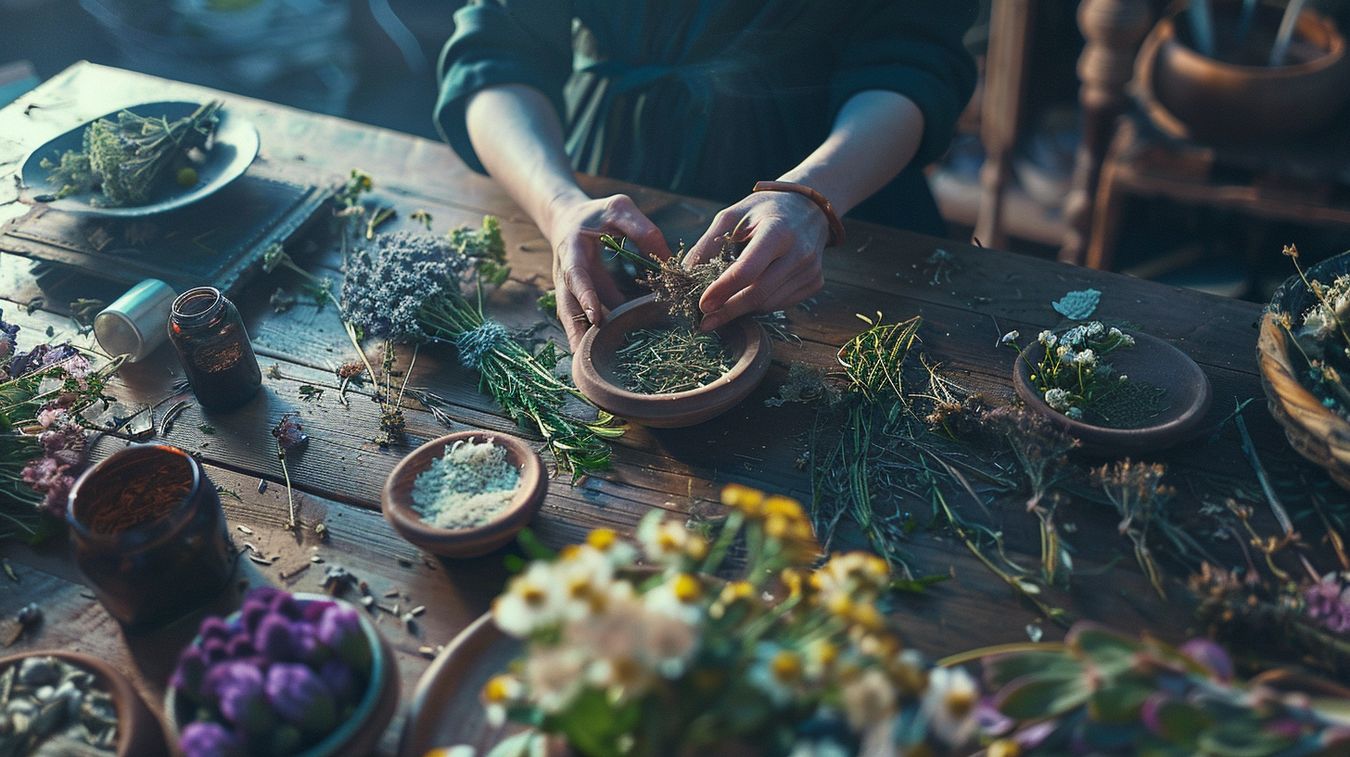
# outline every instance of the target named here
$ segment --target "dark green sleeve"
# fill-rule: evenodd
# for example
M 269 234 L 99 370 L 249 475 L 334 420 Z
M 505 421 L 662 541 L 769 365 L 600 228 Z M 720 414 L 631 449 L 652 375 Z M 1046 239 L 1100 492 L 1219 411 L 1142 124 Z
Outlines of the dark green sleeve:
M 439 61 L 439 94 L 434 115 L 440 134 L 472 169 L 483 174 L 485 170 L 471 145 L 465 119 L 466 104 L 473 94 L 488 87 L 509 84 L 522 84 L 538 89 L 552 102 L 561 119 L 565 119 L 563 87 L 571 72 L 571 3 L 563 0 L 476 0 L 455 13 L 455 30 L 443 49 Z
M 831 83 L 831 112 L 835 114 L 850 97 L 865 90 L 890 90 L 910 98 L 924 115 L 925 129 L 914 163 L 923 166 L 937 159 L 948 148 L 956 121 L 973 93 L 976 79 L 975 63 L 963 44 L 963 36 L 976 17 L 977 0 L 879 0 L 859 15 L 851 30 L 843 36 L 836 70 Z

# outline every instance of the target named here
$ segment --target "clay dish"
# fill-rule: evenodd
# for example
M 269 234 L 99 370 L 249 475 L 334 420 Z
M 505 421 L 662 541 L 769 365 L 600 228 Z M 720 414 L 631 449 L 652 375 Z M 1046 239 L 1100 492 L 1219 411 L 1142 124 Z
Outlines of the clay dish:
M 541 458 L 525 440 L 498 432 L 472 430 L 446 435 L 423 444 L 402 460 L 389 475 L 382 491 L 381 500 L 383 515 L 400 535 L 426 552 L 451 558 L 466 558 L 484 555 L 508 544 L 530 521 L 541 505 L 547 490 L 547 478 Z M 504 512 L 484 525 L 466 529 L 447 529 L 434 526 L 423 520 L 413 508 L 412 491 L 416 477 L 436 459 L 442 457 L 447 447 L 461 440 L 489 442 L 506 450 L 506 460 L 520 471 L 519 486 L 515 497 Z
M 1118 373 L 1165 389 L 1164 400 L 1168 406 L 1147 426 L 1124 429 L 1099 426 L 1072 419 L 1048 406 L 1030 379 L 1032 367 L 1042 358 L 1044 346 L 1037 341 L 1023 349 L 1014 365 L 1013 382 L 1016 393 L 1028 409 L 1042 414 L 1082 443 L 1081 452 L 1100 457 L 1123 457 L 1129 455 L 1146 455 L 1162 451 L 1190 438 L 1200 429 L 1211 401 L 1210 383 L 1202 369 L 1187 355 L 1167 342 L 1143 333 L 1131 332 L 1136 341 L 1135 346 L 1111 352 L 1108 360 Z
M 104 661 L 88 655 L 61 650 L 37 650 L 0 658 L 0 673 L 30 657 L 51 657 L 90 672 L 96 678 L 98 687 L 110 693 L 116 712 L 118 729 L 115 754 L 119 757 L 135 757 L 167 754 L 167 747 L 160 724 L 137 692 L 129 678 Z
M 771 361 L 770 338 L 753 318 L 741 318 L 715 331 L 735 362 L 728 373 L 704 387 L 688 391 L 665 394 L 641 394 L 625 389 L 616 374 L 616 351 L 625 344 L 627 334 L 638 329 L 667 327 L 672 321 L 664 305 L 649 295 L 629 302 L 614 310 L 602 324 L 587 331 L 573 359 L 572 374 L 577 388 L 598 406 L 614 415 L 649 427 L 660 428 L 686 427 L 702 423 L 728 411 L 753 391 L 765 377 Z

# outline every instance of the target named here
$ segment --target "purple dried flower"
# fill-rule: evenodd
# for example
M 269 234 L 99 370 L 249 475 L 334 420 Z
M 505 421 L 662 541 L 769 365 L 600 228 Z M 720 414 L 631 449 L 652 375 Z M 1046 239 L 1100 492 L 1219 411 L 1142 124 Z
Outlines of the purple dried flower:
M 87 444 L 84 429 L 77 425 L 63 420 L 59 420 L 54 423 L 45 425 L 46 430 L 39 435 L 39 440 L 47 456 L 55 456 L 59 452 L 78 452 L 77 459 L 82 460 Z M 39 424 L 43 420 L 39 413 Z
M 254 646 L 252 640 L 245 634 L 241 633 L 227 640 L 225 651 L 228 658 L 237 660 L 254 656 L 258 651 Z
M 367 670 L 371 661 L 371 649 L 362 629 L 360 617 L 356 611 L 347 607 L 335 605 L 325 611 L 317 627 L 318 640 L 329 648 L 333 649 L 339 657 L 351 667 L 358 670 Z
M 1198 638 L 1189 641 L 1182 645 L 1180 651 L 1195 662 L 1208 669 L 1213 677 L 1222 682 L 1230 682 L 1235 674 L 1232 661 L 1224 649 L 1210 639 Z
M 1305 613 L 1310 619 L 1334 633 L 1340 634 L 1350 632 L 1350 573 L 1329 573 L 1304 590 Z
M 266 658 L 276 661 L 293 660 L 298 655 L 293 639 L 296 630 L 291 621 L 279 613 L 271 612 L 264 616 L 259 622 L 254 635 L 256 647 Z
M 472 262 L 456 250 L 448 239 L 428 234 L 395 232 L 378 235 L 373 244 L 354 251 L 347 261 L 341 300 L 344 319 L 363 330 L 367 336 L 386 338 L 395 341 L 425 341 L 428 337 L 419 324 L 418 314 L 422 307 L 449 287 L 458 286 L 459 278 Z
M 269 607 L 270 611 L 280 615 L 290 620 L 299 620 L 301 617 L 301 606 L 291 594 L 283 591 L 278 591 L 270 597 Z
M 10 366 L 10 372 L 15 376 L 21 376 L 51 366 L 60 365 L 77 378 L 83 377 L 88 371 L 89 363 L 73 346 L 68 343 L 61 345 L 39 344 L 28 352 L 16 355 Z
M 203 620 L 200 625 L 198 633 L 203 640 L 215 639 L 226 640 L 234 635 L 234 630 L 223 618 L 212 616 Z
M 264 692 L 264 678 L 259 668 L 250 662 L 232 661 L 215 666 L 207 673 L 207 686 L 213 693 L 222 714 L 234 725 L 246 732 L 263 733 L 275 724 Z
M 208 663 L 213 665 L 227 659 L 226 652 L 228 641 L 223 638 L 207 638 L 202 641 L 201 648 L 204 655 Z
M 212 722 L 193 722 L 186 726 L 181 735 L 180 746 L 186 757 L 237 757 L 245 754 L 243 744 L 220 724 Z
M 317 624 L 329 607 L 337 606 L 335 602 L 319 600 L 307 602 L 301 606 L 301 616 L 303 620 L 311 624 Z
M 54 403 L 49 402 L 42 407 L 37 414 L 36 419 L 39 425 L 45 429 L 49 428 L 62 422 L 67 414 L 67 409 Z
M 60 518 L 64 516 L 68 507 L 69 494 L 75 483 L 75 478 L 70 475 L 61 475 L 50 481 L 43 502 L 43 507 L 47 513 L 54 517 Z
M 188 694 L 194 698 L 199 698 L 202 694 L 201 688 L 204 680 L 207 668 L 207 662 L 203 651 L 195 645 L 188 645 L 180 655 L 177 666 L 170 680 L 170 686 L 177 690 Z
M 307 443 L 309 436 L 303 432 L 303 426 L 299 420 L 298 413 L 289 412 L 284 414 L 272 432 L 282 450 L 287 451 L 297 450 Z
M 309 733 L 325 733 L 333 727 L 337 714 L 332 694 L 323 682 L 311 669 L 304 665 L 287 663 L 276 663 L 268 670 L 265 687 L 268 699 L 276 711 L 282 718 Z

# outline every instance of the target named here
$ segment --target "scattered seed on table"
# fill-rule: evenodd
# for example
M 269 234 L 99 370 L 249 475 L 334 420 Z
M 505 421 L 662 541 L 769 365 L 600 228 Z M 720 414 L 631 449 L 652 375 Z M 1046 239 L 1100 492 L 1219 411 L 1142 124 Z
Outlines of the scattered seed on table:
M 283 570 L 280 574 L 281 581 L 288 580 L 293 578 L 308 570 L 310 566 L 308 563 L 304 563 L 289 573 Z
M 418 650 L 419 654 L 425 657 L 430 658 L 434 658 L 436 654 L 436 650 L 432 647 L 428 646 L 422 646 Z
M 384 598 L 393 598 L 399 596 L 399 590 L 395 589 L 392 589 L 384 593 Z
M 238 531 L 247 535 L 254 535 L 254 530 L 244 525 L 237 525 L 236 527 Z
M 374 604 L 375 600 L 373 596 L 365 595 L 360 600 L 362 605 L 367 608 L 371 608 Z
M 311 563 L 321 564 L 325 561 L 320 555 L 315 554 L 310 557 Z
M 257 492 L 261 494 L 265 493 L 268 487 L 268 483 L 266 479 L 260 479 L 257 486 Z
M 20 579 L 19 578 L 13 569 L 7 557 L 2 560 L 3 566 L 3 570 L 13 583 L 19 583 Z
M 273 564 L 273 560 L 251 553 L 248 556 L 250 560 L 257 564 L 269 566 Z
M 408 613 L 414 617 L 422 615 L 426 610 L 425 606 L 420 605 L 413 608 Z

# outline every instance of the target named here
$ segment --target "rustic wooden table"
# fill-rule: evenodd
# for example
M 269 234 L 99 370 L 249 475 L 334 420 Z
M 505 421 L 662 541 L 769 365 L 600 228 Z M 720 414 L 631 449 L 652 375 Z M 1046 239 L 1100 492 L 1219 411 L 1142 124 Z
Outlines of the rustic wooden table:
M 719 486 L 732 480 L 809 499 L 809 478 L 793 464 L 803 451 L 812 413 L 804 406 L 767 407 L 791 362 L 831 367 L 838 347 L 860 329 L 856 313 L 923 317 L 923 349 L 963 383 L 1001 400 L 1009 398 L 1013 351 L 996 346 L 999 336 L 1012 328 L 1031 335 L 1060 321 L 1048 303 L 1070 290 L 1094 287 L 1104 292 L 1099 316 L 1127 321 L 1178 346 L 1202 364 L 1215 390 L 1206 437 L 1163 456 L 1180 491 L 1173 508 L 1191 510 L 1233 488 L 1256 489 L 1232 423 L 1220 424 L 1238 401 L 1262 396 L 1253 353 L 1259 307 L 1133 279 L 853 222 L 847 247 L 827 254 L 827 287 L 811 309 L 791 313 L 802 345 L 776 344 L 774 369 L 765 385 L 730 414 L 698 427 L 668 432 L 632 427 L 619 443 L 612 470 L 575 485 L 555 478 L 534 530 L 549 545 L 570 543 L 598 524 L 629 531 L 653 507 L 680 513 L 716 511 Z M 237 298 L 266 371 L 264 393 L 236 413 L 205 415 L 193 405 L 160 440 L 199 453 L 214 481 L 228 493 L 222 499 L 237 545 L 247 541 L 276 563 L 239 562 L 243 581 L 319 591 L 326 567 L 340 564 L 367 582 L 377 597 L 398 590 L 403 606 L 426 605 L 414 633 L 387 616 L 380 625 L 399 657 L 405 705 L 429 659 L 421 649 L 446 643 L 485 610 L 506 579 L 502 553 L 466 562 L 430 559 L 395 534 L 378 513 L 379 493 L 387 473 L 414 445 L 449 431 L 441 420 L 409 401 L 407 447 L 383 450 L 371 442 L 379 408 L 366 397 L 354 395 L 349 409 L 337 403 L 334 367 L 354 357 L 333 310 L 301 305 L 277 314 L 267 301 L 277 285 L 295 287 L 294 277 L 261 276 Z M 346 121 L 109 68 L 79 63 L 0 112 L 0 204 L 12 199 L 17 160 L 26 150 L 83 119 L 138 100 L 220 97 L 259 126 L 265 160 L 336 178 L 359 166 L 373 175 L 380 195 L 401 211 L 392 228 L 414 228 L 411 210 L 429 210 L 437 231 L 499 215 L 516 277 L 547 276 L 550 250 L 535 227 L 493 182 L 470 171 L 442 144 Z M 156 710 L 177 651 L 195 629 L 196 617 L 151 635 L 128 638 L 88 592 L 60 540 L 41 549 L 2 544 L 19 580 L 0 579 L 0 615 L 11 617 L 27 602 L 39 602 L 46 621 L 10 649 L 65 648 L 97 654 L 130 675 Z M 941 530 L 920 531 L 909 544 L 915 567 L 924 573 L 949 573 L 952 579 L 899 606 L 899 621 L 912 645 L 932 655 L 1027 638 L 1029 624 L 1043 628 L 1047 640 L 1062 634 Z M 1095 505 L 1069 511 L 1077 570 L 1072 587 L 1052 599 L 1080 616 L 1177 639 L 1192 619 L 1184 601 L 1158 601 L 1132 558 L 1113 511 Z M 450 428 L 514 430 L 448 349 L 423 349 L 410 382 L 450 399 Z M 717 208 L 713 204 L 595 178 L 583 179 L 591 193 L 630 192 L 671 239 L 694 239 Z M 8 321 L 81 339 L 57 302 L 24 312 L 38 292 L 25 260 L 0 259 L 0 304 Z M 299 411 L 312 440 L 290 469 L 305 527 L 299 537 L 286 530 L 286 496 L 270 430 L 285 411 Z M 171 395 L 182 372 L 167 347 L 145 362 L 123 368 L 111 392 L 123 400 L 155 403 Z M 515 281 L 494 294 L 488 306 L 493 316 L 518 325 L 537 322 L 538 288 Z M 1258 401 L 1245 414 L 1262 457 L 1271 467 L 1296 465 L 1279 429 Z M 1014 498 L 999 513 L 1009 552 L 1035 564 L 1036 522 Z M 337 279 L 338 250 L 319 248 L 296 254 L 303 264 Z M 304 401 L 298 389 L 307 384 L 327 389 L 319 400 Z M 126 443 L 106 436 L 94 450 L 101 457 Z M 953 261 L 938 272 L 928 260 L 941 248 Z M 395 746 L 400 718 L 384 738 L 386 752 Z M 0 218 L 23 211 L 13 202 L 0 205 Z M 311 528 L 322 521 L 326 540 Z

